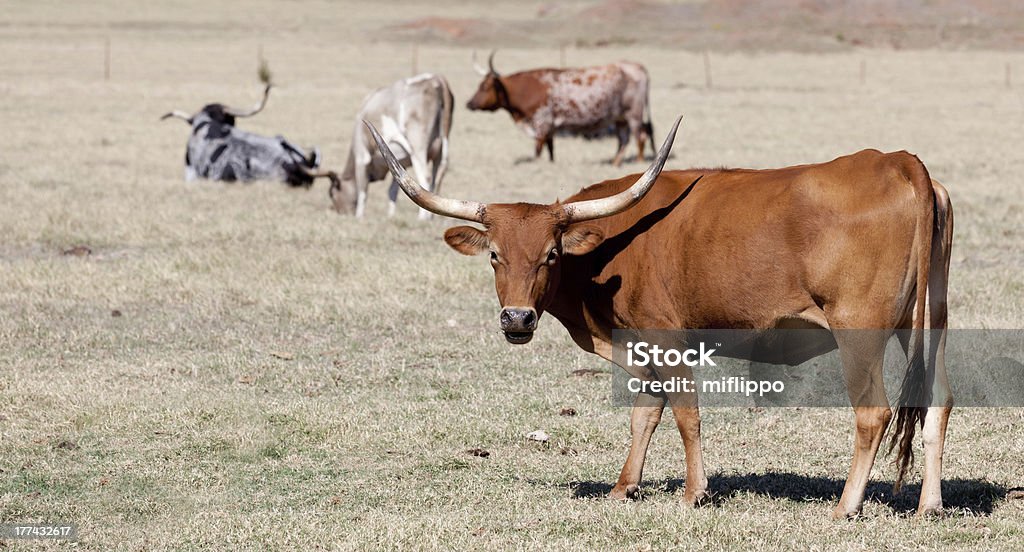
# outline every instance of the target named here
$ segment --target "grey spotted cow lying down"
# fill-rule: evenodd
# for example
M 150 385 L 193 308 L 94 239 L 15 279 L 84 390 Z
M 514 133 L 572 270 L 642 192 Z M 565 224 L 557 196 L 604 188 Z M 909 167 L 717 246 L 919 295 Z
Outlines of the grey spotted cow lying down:
M 308 153 L 281 136 L 268 137 L 241 130 L 235 126 L 235 119 L 254 116 L 265 108 L 271 86 L 267 84 L 261 102 L 252 109 L 237 109 L 217 103 L 207 105 L 193 115 L 176 110 L 162 116 L 161 120 L 175 117 L 183 120 L 191 125 L 191 134 L 187 146 L 185 158 L 185 180 L 190 181 L 200 178 L 230 182 L 237 181 L 268 180 L 281 181 L 293 186 L 311 186 L 315 178 L 322 177 L 337 181 L 335 172 L 320 170 L 320 153 L 315 147 Z

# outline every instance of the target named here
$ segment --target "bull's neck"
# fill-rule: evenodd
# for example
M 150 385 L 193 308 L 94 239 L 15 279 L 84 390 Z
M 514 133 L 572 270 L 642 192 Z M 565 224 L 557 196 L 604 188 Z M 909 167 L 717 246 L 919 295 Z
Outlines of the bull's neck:
M 347 181 L 355 180 L 355 165 L 354 152 L 352 147 L 350 147 L 348 156 L 345 167 L 341 176 L 342 180 L 349 180 Z
M 600 305 L 591 303 L 587 298 L 600 297 L 609 298 L 612 294 L 600 289 L 596 289 L 592 277 L 592 265 L 582 258 L 577 258 L 565 265 L 557 288 L 551 292 L 551 299 L 545 310 L 562 324 L 569 332 L 574 341 L 586 350 L 593 352 L 594 339 L 607 341 L 611 337 L 601 328 L 612 328 L 612 320 L 604 320 L 606 314 Z
M 505 90 L 505 99 L 502 103 L 502 107 L 509 112 L 515 122 L 531 118 L 538 108 L 547 101 L 548 93 L 548 88 L 541 80 L 539 70 L 530 71 L 517 73 L 500 78 L 501 85 Z
M 512 98 L 515 97 L 511 94 L 506 94 L 505 100 L 502 104 L 502 106 L 511 116 L 515 122 L 519 122 L 524 119 L 528 118 L 528 116 L 515 102 Z

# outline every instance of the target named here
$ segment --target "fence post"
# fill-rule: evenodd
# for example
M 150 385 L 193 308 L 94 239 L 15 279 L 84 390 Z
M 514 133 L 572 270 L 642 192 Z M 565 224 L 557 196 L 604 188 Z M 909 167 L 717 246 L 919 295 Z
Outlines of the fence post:
M 713 85 L 712 80 L 712 76 L 711 63 L 709 53 L 707 50 L 703 50 L 703 60 L 704 64 L 705 76 L 706 88 L 711 89 Z
M 111 43 L 109 35 L 105 36 L 104 43 L 104 81 L 110 81 L 111 61 Z

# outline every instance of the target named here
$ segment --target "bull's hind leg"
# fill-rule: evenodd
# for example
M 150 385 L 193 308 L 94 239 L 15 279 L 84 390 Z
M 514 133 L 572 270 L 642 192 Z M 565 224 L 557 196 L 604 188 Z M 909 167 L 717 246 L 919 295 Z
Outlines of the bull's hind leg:
M 630 120 L 630 132 L 636 139 L 638 153 L 637 156 L 637 161 L 640 162 L 644 161 L 644 152 L 646 140 L 651 137 L 653 148 L 653 137 L 648 136 L 647 126 L 638 119 L 636 120 Z
M 700 431 L 701 421 L 699 411 L 696 402 L 696 393 L 672 395 L 670 401 L 677 427 L 684 443 L 686 467 L 686 481 L 684 495 L 684 502 L 694 507 L 707 497 L 708 482 L 704 467 Z
M 390 217 L 394 215 L 396 211 L 396 205 L 399 187 L 400 187 L 398 180 L 393 178 L 388 191 L 388 196 L 389 202 L 387 216 Z
M 553 134 L 545 134 L 543 135 L 538 135 L 535 139 L 535 159 L 539 159 L 543 152 L 545 146 L 547 147 L 549 155 L 549 161 L 554 161 L 553 144 Z
M 935 514 L 942 511 L 942 450 L 945 446 L 946 436 L 946 425 L 949 421 L 949 414 L 952 410 L 952 395 L 949 391 L 949 384 L 946 380 L 946 370 L 941 361 L 936 366 L 935 383 L 933 387 L 933 393 L 940 388 L 944 388 L 946 399 L 944 406 L 934 407 L 929 407 L 925 414 L 925 427 L 924 431 L 925 447 L 925 475 L 921 485 L 921 499 L 918 505 L 918 513 L 922 515 Z M 935 405 L 935 399 L 942 395 L 934 394 L 932 404 Z M 937 382 L 941 379 L 942 383 Z
M 849 474 L 838 504 L 833 511 L 833 519 L 856 517 L 861 512 L 867 483 L 883 436 L 892 416 L 884 386 L 882 370 L 885 346 L 889 336 L 882 330 L 838 330 L 834 332 L 839 347 L 849 397 L 854 408 L 856 429 L 853 458 Z
M 607 496 L 612 499 L 623 500 L 634 497 L 638 493 L 647 451 L 654 431 L 659 424 L 666 401 L 665 395 L 661 394 L 656 395 L 641 393 L 635 399 L 631 414 L 631 443 L 629 453 L 616 484 Z
M 947 324 L 947 308 L 946 297 L 953 224 L 953 215 L 946 190 L 933 180 L 937 224 L 933 231 L 931 261 L 928 286 L 927 319 L 929 331 L 928 356 L 928 365 L 934 367 L 934 375 L 931 382 L 930 400 L 926 411 L 923 430 L 924 452 L 924 472 L 918 510 L 919 516 L 941 512 L 943 503 L 941 494 L 942 460 L 946 430 L 953 403 L 953 399 L 947 376 L 944 356 Z
M 432 183 L 432 191 L 436 194 L 440 194 L 442 182 L 447 170 L 448 162 L 447 155 L 447 151 L 444 151 L 431 161 L 432 171 L 431 179 Z
M 618 148 L 615 156 L 613 159 L 612 164 L 617 167 L 621 165 L 629 141 L 630 131 L 629 126 L 623 123 L 616 123 L 616 131 L 618 142 Z

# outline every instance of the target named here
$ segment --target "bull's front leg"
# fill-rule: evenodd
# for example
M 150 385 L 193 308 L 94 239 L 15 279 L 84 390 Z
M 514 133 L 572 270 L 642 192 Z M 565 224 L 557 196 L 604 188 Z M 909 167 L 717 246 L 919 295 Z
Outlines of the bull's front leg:
M 647 451 L 654 431 L 659 424 L 666 401 L 666 396 L 662 394 L 650 394 L 641 392 L 636 397 L 631 415 L 631 443 L 629 453 L 616 484 L 607 496 L 612 499 L 623 500 L 637 497 Z

